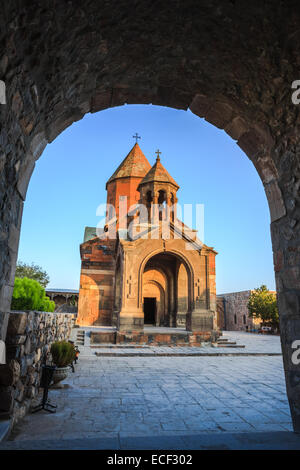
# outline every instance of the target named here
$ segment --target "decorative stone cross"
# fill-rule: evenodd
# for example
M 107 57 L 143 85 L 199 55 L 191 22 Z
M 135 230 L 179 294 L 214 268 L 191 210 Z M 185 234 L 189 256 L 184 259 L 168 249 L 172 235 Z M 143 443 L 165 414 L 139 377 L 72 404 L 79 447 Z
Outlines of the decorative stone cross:
M 136 143 L 139 141 L 137 140 L 142 138 L 136 133 L 136 134 L 132 137 L 136 139 Z
M 157 154 L 157 156 L 156 160 L 159 161 L 160 161 L 160 155 L 162 152 L 161 153 L 158 149 L 155 153 Z

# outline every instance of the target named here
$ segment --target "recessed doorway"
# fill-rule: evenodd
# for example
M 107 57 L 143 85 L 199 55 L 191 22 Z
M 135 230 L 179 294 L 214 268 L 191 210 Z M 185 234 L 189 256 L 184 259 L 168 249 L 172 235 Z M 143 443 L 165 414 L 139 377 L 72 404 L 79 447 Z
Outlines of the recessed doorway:
M 155 325 L 156 323 L 155 316 L 156 318 L 156 298 L 154 297 L 145 297 L 144 300 L 144 323 L 147 324 Z

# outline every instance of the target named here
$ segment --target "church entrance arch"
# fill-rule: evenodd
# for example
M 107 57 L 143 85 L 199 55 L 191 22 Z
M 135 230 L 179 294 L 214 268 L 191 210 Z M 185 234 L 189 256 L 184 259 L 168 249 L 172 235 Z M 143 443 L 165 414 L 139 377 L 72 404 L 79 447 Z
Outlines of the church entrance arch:
M 153 316 L 154 303 L 151 304 L 150 298 L 155 299 L 155 321 L 151 322 L 157 326 L 175 327 L 177 326 L 186 327 L 186 321 L 187 317 L 191 312 L 191 291 L 192 293 L 191 282 L 192 277 L 190 270 L 185 261 L 181 256 L 172 252 L 159 252 L 149 257 L 144 263 L 141 286 L 141 296 L 144 314 L 144 324 L 150 323 L 150 308 Z

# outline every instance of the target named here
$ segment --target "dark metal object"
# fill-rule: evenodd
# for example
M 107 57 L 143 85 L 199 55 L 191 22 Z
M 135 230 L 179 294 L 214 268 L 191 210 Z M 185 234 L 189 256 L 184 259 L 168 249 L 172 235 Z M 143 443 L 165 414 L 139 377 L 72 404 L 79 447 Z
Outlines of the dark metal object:
M 57 406 L 56 405 L 52 405 L 48 400 L 48 393 L 49 387 L 53 378 L 53 374 L 55 369 L 56 369 L 56 366 L 43 365 L 42 368 L 42 375 L 40 385 L 44 390 L 43 391 L 43 395 L 41 403 L 32 409 L 32 413 L 42 410 L 45 410 L 51 413 L 55 413 L 56 411 Z

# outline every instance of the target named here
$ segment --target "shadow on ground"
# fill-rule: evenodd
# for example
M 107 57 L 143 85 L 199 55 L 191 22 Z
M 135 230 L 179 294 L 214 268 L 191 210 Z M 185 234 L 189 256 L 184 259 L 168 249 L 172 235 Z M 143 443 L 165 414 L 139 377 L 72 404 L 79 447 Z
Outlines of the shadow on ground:
M 133 436 L 97 439 L 93 438 L 57 440 L 21 441 L 8 441 L 0 443 L 0 450 L 300 450 L 300 434 L 289 432 L 255 433 L 233 433 L 188 435 L 168 436 L 151 436 L 141 437 Z

